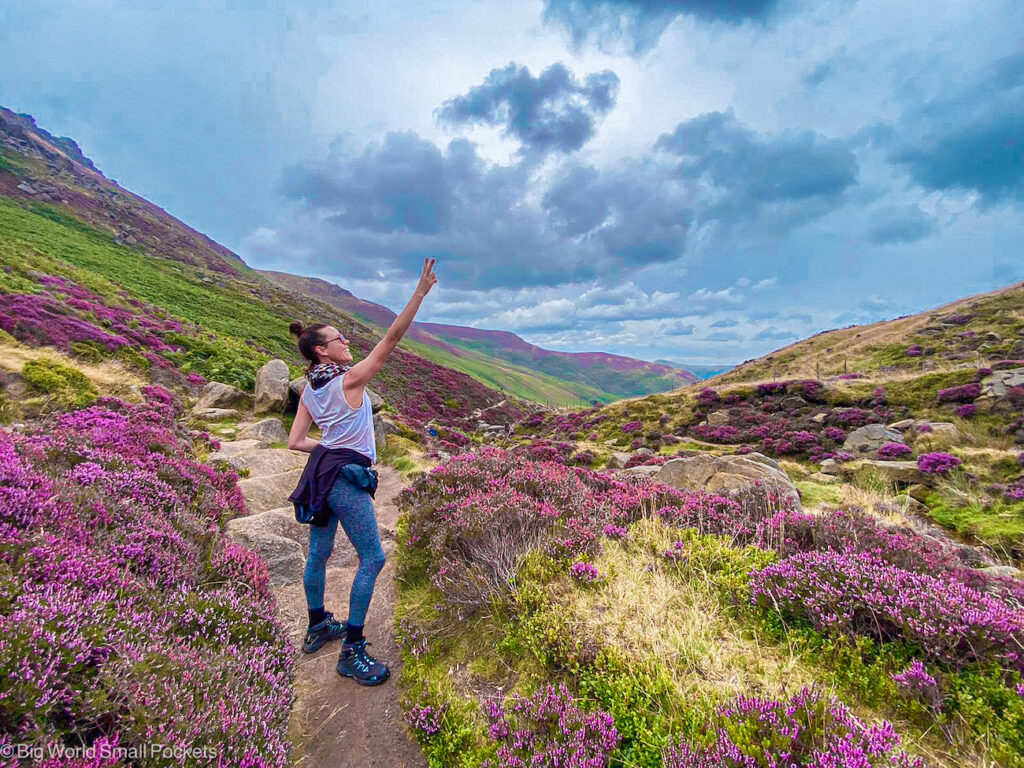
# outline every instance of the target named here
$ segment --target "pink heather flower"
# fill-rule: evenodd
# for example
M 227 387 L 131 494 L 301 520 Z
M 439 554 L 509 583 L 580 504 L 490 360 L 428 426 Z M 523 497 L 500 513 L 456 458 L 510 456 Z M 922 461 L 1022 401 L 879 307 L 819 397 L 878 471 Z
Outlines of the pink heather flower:
M 903 443 L 893 442 L 887 442 L 880 447 L 877 452 L 878 457 L 882 459 L 889 460 L 898 459 L 912 455 L 912 448 Z
M 915 659 L 902 673 L 892 673 L 891 678 L 903 688 L 915 692 L 930 688 L 937 686 L 935 678 L 930 675 L 922 662 Z
M 604 526 L 603 531 L 605 535 L 611 538 L 625 538 L 628 534 L 627 529 L 621 526 L 612 524 L 608 524 Z
M 920 357 L 923 353 L 923 347 L 920 345 L 914 345 L 909 347 L 904 350 L 904 355 L 911 357 Z
M 592 583 L 597 581 L 602 577 L 596 566 L 591 563 L 581 561 L 573 564 L 569 570 L 571 576 L 578 581 L 582 583 Z
M 972 403 L 959 405 L 955 410 L 956 415 L 962 418 L 968 418 L 976 414 L 977 406 Z
M 929 475 L 935 475 L 946 474 L 954 468 L 962 464 L 962 460 L 957 457 L 947 453 L 941 452 L 921 454 L 917 460 L 918 469 L 924 474 Z

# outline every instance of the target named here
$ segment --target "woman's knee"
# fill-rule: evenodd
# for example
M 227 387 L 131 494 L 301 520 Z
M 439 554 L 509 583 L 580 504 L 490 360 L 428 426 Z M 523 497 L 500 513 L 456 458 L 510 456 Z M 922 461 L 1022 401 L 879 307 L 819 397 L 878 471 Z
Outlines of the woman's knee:
M 383 550 L 378 548 L 378 550 L 369 554 L 361 559 L 362 565 L 376 575 L 381 571 L 386 563 L 387 558 Z

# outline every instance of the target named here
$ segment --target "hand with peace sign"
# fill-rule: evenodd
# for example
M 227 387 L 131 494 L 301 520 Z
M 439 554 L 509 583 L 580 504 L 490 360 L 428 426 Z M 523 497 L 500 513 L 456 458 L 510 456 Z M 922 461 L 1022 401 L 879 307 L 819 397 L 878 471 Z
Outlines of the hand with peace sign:
M 437 282 L 437 278 L 433 271 L 436 259 L 432 258 L 425 258 L 424 263 L 419 281 L 415 291 L 415 294 L 421 297 L 425 297 Z

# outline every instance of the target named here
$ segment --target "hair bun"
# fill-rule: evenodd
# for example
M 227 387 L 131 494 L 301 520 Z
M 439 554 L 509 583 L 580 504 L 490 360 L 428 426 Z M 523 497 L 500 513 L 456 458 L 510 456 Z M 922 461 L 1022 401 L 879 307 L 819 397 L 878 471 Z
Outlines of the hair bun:
M 303 331 L 303 326 L 301 322 L 297 321 L 292 321 L 289 326 L 290 333 L 296 336 L 300 336 Z

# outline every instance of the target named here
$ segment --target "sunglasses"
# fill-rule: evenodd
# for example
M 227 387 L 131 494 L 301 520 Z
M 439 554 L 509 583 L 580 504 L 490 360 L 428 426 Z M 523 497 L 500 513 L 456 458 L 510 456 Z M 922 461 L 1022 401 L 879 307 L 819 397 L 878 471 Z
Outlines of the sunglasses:
M 328 340 L 317 346 L 327 347 L 327 346 L 335 341 L 339 341 L 346 342 L 346 338 L 342 335 L 339 335 Z

